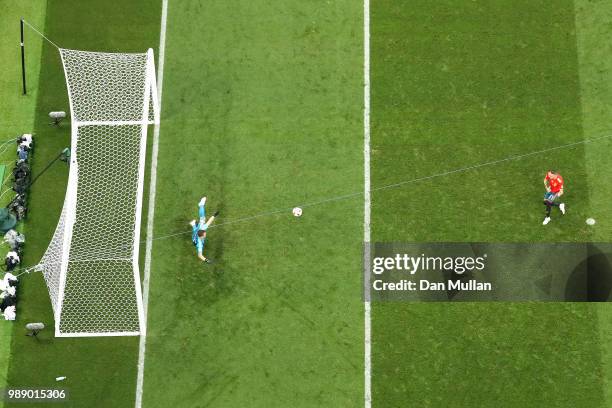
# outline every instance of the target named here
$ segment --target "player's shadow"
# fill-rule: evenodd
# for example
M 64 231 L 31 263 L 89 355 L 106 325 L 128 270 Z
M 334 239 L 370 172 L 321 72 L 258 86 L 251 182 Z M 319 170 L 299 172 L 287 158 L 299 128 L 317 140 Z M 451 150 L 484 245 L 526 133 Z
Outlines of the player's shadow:
M 576 302 L 604 302 L 609 301 L 612 290 L 612 265 L 610 261 L 611 254 L 605 254 L 594 244 L 587 244 L 587 258 L 578 264 L 571 273 L 567 281 L 565 289 L 565 301 Z

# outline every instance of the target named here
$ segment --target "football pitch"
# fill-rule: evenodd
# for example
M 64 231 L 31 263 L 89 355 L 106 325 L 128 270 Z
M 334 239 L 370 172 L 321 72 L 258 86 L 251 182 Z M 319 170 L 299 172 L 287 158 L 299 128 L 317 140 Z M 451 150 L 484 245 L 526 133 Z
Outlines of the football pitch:
M 26 33 L 29 96 L 21 96 L 17 23 L 22 16 L 62 48 L 115 52 L 141 52 L 153 47 L 161 96 L 161 125 L 149 127 L 140 264 L 147 298 L 147 337 L 54 338 L 50 328 L 35 339 L 24 336 L 26 322 L 41 321 L 52 328 L 53 314 L 43 276 L 33 273 L 21 277 L 18 322 L 0 322 L 0 388 L 67 388 L 70 400 L 58 405 L 76 407 L 612 407 L 612 310 L 607 303 L 462 303 L 374 302 L 363 305 L 363 234 L 373 242 L 612 242 L 610 151 L 612 147 L 612 4 L 584 0 L 414 1 L 245 1 L 55 0 L 23 2 L 0 0 L 0 61 L 7 75 L 0 83 L 0 140 L 30 131 L 36 134 L 37 148 L 32 170 L 37 173 L 70 142 L 70 125 L 49 126 L 48 111 L 69 110 L 65 79 L 57 49 L 32 31 Z M 55 165 L 31 188 L 24 265 L 36 265 L 49 244 L 62 209 L 68 174 L 66 165 Z M 547 169 L 556 169 L 565 176 L 567 215 L 554 210 L 551 223 L 543 227 L 542 180 Z M 207 195 L 207 212 L 221 211 L 209 232 L 205 252 L 216 263 L 204 264 L 195 256 L 188 223 L 197 216 L 197 202 Z M 296 205 L 305 211 L 299 219 L 290 213 Z M 24 403 L 4 402 L 4 407 L 24 407 Z M 590 216 L 598 222 L 592 227 L 584 223 Z M 151 249 L 150 264 L 144 260 L 147 247 Z

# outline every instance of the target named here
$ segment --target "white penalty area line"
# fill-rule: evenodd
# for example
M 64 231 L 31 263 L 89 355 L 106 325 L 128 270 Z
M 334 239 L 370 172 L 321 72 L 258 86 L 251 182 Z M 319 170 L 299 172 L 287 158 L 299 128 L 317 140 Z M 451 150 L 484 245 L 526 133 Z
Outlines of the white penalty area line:
M 370 4 L 369 0 L 364 0 L 363 8 L 364 28 L 364 108 L 363 113 L 364 135 L 364 193 L 363 191 L 364 202 L 364 268 L 368 268 L 371 263 L 369 245 L 371 238 L 370 220 L 371 218 L 371 193 L 370 160 Z M 364 309 L 364 404 L 365 408 L 371 408 L 371 306 L 369 296 L 370 287 L 366 283 L 370 279 L 364 279 L 365 290 Z
M 157 168 L 157 163 L 159 147 L 160 120 L 154 127 L 154 134 L 152 152 L 147 224 L 147 232 L 144 267 L 143 288 L 143 298 L 144 326 L 141 331 L 139 346 L 138 368 L 135 401 L 135 408 L 141 408 L 142 406 L 146 344 L 149 289 L 152 253 L 154 221 L 156 190 Z M 165 49 L 167 18 L 168 0 L 162 0 L 159 47 L 157 81 L 159 114 L 161 115 L 163 83 Z

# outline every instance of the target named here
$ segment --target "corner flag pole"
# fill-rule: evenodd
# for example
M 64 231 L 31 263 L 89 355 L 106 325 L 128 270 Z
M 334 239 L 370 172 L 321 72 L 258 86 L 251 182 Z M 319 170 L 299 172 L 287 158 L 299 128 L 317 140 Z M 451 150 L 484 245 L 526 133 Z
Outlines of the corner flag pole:
M 26 84 L 26 80 L 25 61 L 24 38 L 24 20 L 22 17 L 20 20 L 20 34 L 21 40 L 20 44 L 21 52 L 22 77 L 23 95 L 27 95 Z

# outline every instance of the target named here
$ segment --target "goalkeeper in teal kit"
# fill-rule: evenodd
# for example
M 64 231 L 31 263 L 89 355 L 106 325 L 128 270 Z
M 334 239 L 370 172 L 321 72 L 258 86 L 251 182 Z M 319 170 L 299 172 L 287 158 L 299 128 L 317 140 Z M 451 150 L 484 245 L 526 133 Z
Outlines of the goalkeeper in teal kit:
M 210 259 L 204 257 L 203 253 L 206 237 L 206 231 L 213 222 L 215 218 L 219 215 L 219 211 L 216 211 L 207 221 L 205 208 L 206 202 L 206 197 L 203 197 L 198 204 L 199 210 L 199 222 L 193 220 L 189 223 L 192 227 L 192 241 L 197 251 L 197 255 L 204 263 L 213 263 Z

